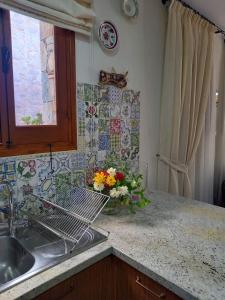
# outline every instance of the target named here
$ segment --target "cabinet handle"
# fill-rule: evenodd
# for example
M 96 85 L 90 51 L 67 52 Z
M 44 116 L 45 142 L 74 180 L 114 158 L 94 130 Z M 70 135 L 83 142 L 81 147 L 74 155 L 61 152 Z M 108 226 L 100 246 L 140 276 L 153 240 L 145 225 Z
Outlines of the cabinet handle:
M 154 292 L 146 286 L 141 283 L 139 276 L 137 276 L 136 281 L 136 283 L 144 289 L 150 294 L 155 297 L 159 299 L 163 299 L 167 296 L 166 295 L 165 293 L 162 293 L 159 295 Z

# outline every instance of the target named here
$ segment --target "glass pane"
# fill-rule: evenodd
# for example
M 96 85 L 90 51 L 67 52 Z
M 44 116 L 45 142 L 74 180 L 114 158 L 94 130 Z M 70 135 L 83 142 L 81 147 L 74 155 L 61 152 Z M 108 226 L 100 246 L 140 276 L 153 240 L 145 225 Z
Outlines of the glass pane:
M 15 111 L 16 123 L 17 126 L 41 125 L 56 125 L 56 99 L 55 76 L 54 34 L 54 26 L 50 24 L 10 11 L 12 46 L 12 60 L 13 68 L 14 90 Z

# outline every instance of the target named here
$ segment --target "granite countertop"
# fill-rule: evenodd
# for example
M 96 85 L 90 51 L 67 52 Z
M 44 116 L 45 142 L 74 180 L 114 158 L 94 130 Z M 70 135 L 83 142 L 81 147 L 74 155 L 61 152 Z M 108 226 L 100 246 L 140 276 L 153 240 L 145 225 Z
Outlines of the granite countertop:
M 154 192 L 151 196 L 152 204 L 144 209 L 138 211 L 135 215 L 101 216 L 95 224 L 111 232 L 108 240 L 48 270 L 43 272 L 12 288 L 0 294 L 0 300 L 21 299 L 30 299 L 69 277 L 112 253 L 134 267 L 185 299 L 224 300 L 225 296 L 225 209 L 213 206 L 196 201 L 174 196 L 161 192 Z

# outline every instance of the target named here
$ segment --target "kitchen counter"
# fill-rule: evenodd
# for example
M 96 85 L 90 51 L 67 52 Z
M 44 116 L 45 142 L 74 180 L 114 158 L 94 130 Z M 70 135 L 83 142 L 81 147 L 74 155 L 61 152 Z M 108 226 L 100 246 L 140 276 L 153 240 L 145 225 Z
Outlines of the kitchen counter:
M 101 216 L 95 224 L 111 232 L 108 240 L 50 269 L 39 274 L 16 286 L 0 294 L 0 300 L 23 299 L 30 299 L 62 281 L 77 273 L 112 253 L 119 258 L 158 282 L 184 299 L 213 299 L 220 300 L 225 299 L 225 209 L 180 197 L 173 196 L 162 192 L 154 192 L 151 196 L 152 204 L 144 209 L 140 210 L 134 215 L 121 214 L 117 216 Z

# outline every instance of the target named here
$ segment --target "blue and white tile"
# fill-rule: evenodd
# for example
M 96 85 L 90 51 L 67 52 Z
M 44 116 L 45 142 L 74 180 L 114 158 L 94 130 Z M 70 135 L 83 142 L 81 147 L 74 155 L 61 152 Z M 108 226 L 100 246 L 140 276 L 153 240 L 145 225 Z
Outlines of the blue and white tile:
M 122 100 L 122 90 L 118 88 L 113 86 L 109 86 L 108 89 L 108 96 L 110 100 L 110 102 L 115 103 L 120 103 Z
M 81 170 L 86 168 L 86 156 L 84 152 L 74 152 L 76 153 L 72 153 L 70 157 L 70 162 L 69 166 L 71 171 L 77 170 Z

